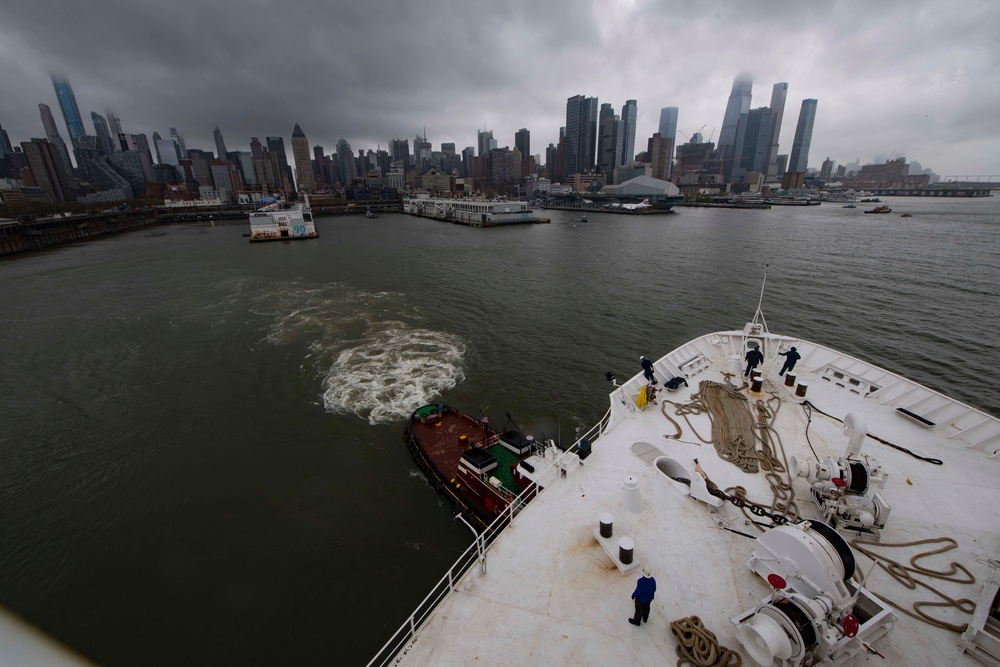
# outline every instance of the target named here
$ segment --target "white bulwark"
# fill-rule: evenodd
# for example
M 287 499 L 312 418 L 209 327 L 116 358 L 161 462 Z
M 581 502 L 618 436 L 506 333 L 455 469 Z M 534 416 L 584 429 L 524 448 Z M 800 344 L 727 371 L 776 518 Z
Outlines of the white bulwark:
M 305 203 L 290 204 L 275 202 L 250 213 L 249 218 L 251 230 L 250 242 L 309 239 L 318 237 L 307 197 Z
M 403 211 L 411 215 L 433 218 L 473 226 L 491 226 L 548 222 L 550 220 L 536 217 L 526 202 L 518 201 L 472 199 L 435 199 L 419 197 L 403 198 Z

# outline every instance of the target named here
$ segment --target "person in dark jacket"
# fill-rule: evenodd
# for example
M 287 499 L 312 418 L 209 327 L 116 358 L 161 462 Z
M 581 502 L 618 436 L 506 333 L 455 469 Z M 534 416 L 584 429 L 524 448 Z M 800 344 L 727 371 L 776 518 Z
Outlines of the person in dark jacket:
M 650 567 L 643 568 L 643 576 L 638 580 L 636 588 L 632 595 L 635 606 L 635 612 L 634 617 L 628 619 L 631 624 L 638 626 L 644 621 L 648 622 L 650 609 L 650 605 L 655 596 L 656 584 L 655 580 L 651 575 Z
M 791 373 L 796 363 L 801 357 L 794 346 L 787 352 L 778 353 L 782 356 L 787 356 L 784 364 L 779 373 L 782 377 L 786 371 Z
M 743 377 L 748 377 L 753 370 L 755 368 L 764 361 L 764 354 L 755 346 L 747 352 L 745 359 L 747 362 L 747 366 Z
M 641 355 L 640 360 L 644 373 L 644 375 L 647 381 L 654 384 L 657 382 L 654 376 L 653 369 L 653 365 L 652 361 L 648 359 Z

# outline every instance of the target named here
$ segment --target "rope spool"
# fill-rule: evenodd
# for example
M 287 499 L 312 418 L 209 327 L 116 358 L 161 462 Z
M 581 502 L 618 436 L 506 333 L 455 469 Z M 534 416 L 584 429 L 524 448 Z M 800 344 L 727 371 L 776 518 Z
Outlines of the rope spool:
M 677 667 L 682 667 L 685 663 L 701 667 L 740 667 L 742 663 L 742 658 L 737 652 L 720 645 L 714 633 L 707 629 L 698 616 L 690 616 L 672 622 L 669 627 L 679 643 L 676 649 L 678 657 Z

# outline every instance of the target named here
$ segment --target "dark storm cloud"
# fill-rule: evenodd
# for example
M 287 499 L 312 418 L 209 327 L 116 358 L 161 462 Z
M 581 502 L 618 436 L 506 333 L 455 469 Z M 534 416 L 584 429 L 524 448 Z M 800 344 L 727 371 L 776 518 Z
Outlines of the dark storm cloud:
M 994 121 L 1000 98 L 1000 56 L 990 28 L 998 24 L 1000 4 L 981 2 L 951 4 L 908 2 L 853 3 L 747 2 L 670 3 L 649 1 L 555 2 L 525 1 L 320 2 L 153 2 L 146 0 L 106 0 L 77 5 L 38 0 L 5 6 L 0 33 L 0 122 L 16 142 L 42 133 L 36 104 L 57 105 L 48 74 L 59 71 L 69 77 L 89 127 L 89 111 L 115 110 L 127 131 L 152 133 L 176 126 L 190 145 L 214 150 L 211 129 L 218 123 L 230 149 L 246 149 L 250 136 L 289 135 L 298 121 L 310 139 L 330 151 L 342 135 L 358 150 L 397 138 L 412 139 L 424 126 L 436 149 L 442 141 L 474 146 L 477 128 L 492 128 L 500 145 L 513 144 L 513 133 L 522 126 L 532 130 L 532 151 L 541 154 L 565 121 L 565 98 L 575 94 L 593 95 L 619 109 L 627 98 L 639 100 L 638 151 L 656 127 L 661 106 L 679 106 L 679 140 L 698 130 L 717 136 L 734 75 L 744 69 L 754 74 L 754 106 L 768 105 L 773 82 L 790 83 L 781 139 L 783 153 L 789 149 L 802 98 L 820 99 L 809 163 L 816 166 L 828 155 L 840 162 L 898 151 L 942 173 L 1000 173 L 1000 133 Z

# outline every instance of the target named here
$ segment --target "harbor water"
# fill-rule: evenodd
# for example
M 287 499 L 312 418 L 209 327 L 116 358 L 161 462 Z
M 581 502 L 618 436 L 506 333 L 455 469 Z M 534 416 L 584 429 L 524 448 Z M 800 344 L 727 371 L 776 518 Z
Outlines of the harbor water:
M 640 370 L 639 355 L 658 357 L 704 332 L 743 327 L 757 307 L 765 263 L 770 266 L 762 309 L 769 329 L 824 344 L 885 367 L 1000 416 L 996 356 L 1000 348 L 1000 206 L 997 199 L 889 198 L 893 214 L 871 215 L 836 204 L 751 210 L 685 208 L 671 215 L 634 216 L 550 211 L 551 224 L 478 229 L 396 214 L 317 219 L 318 240 L 250 245 L 247 225 L 174 224 L 0 261 L 0 522 L 0 603 L 100 665 L 366 664 L 473 538 L 424 479 L 403 445 L 402 428 L 410 411 L 428 402 L 444 402 L 503 426 L 509 413 L 529 434 L 569 444 L 608 410 L 608 370 L 624 380 Z

